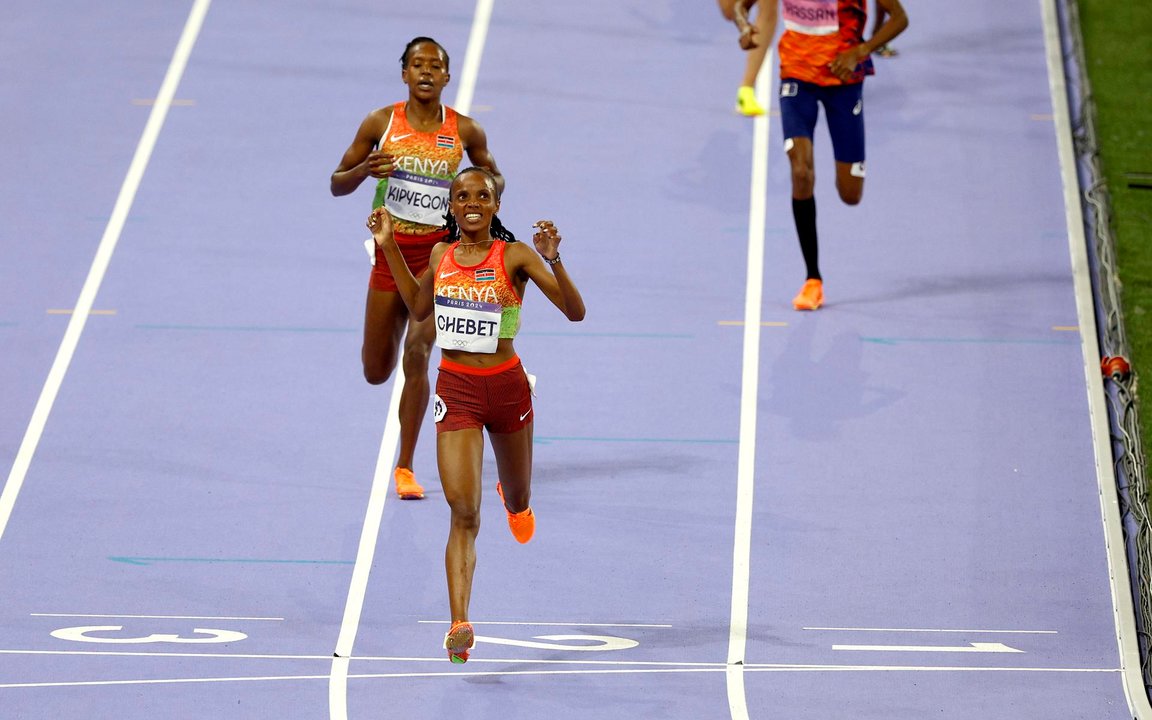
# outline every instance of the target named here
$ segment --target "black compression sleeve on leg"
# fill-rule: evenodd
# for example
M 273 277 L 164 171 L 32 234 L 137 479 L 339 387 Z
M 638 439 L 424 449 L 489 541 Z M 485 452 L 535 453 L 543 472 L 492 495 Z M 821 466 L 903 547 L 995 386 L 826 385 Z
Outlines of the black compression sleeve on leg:
M 816 220 L 816 210 L 815 197 L 801 200 L 792 198 L 792 208 L 799 241 L 806 268 L 807 279 L 821 279 L 818 264 L 818 250 Z

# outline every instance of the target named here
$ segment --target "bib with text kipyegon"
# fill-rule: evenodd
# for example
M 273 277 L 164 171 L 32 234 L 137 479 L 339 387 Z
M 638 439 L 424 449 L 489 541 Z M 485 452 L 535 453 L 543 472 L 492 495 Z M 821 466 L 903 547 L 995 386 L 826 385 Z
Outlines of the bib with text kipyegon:
M 427 225 L 439 226 L 443 224 L 449 201 L 450 179 L 431 178 L 396 169 L 389 177 L 385 200 L 385 205 L 391 215 L 406 220 Z
M 494 353 L 497 349 L 501 324 L 502 306 L 498 304 L 439 296 L 435 296 L 435 314 L 437 346 L 443 349 L 458 350 L 479 353 Z
M 786 29 L 808 35 L 830 35 L 839 31 L 838 0 L 783 0 L 783 10 L 782 14 Z

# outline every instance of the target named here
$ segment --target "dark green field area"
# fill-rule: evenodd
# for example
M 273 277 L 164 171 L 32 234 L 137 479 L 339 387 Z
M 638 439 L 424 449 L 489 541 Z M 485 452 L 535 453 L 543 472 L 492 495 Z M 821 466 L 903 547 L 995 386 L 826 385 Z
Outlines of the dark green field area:
M 1118 271 L 1121 282 L 1125 325 L 1136 379 L 1142 438 L 1146 449 L 1152 436 L 1152 391 L 1140 392 L 1139 381 L 1152 382 L 1152 3 L 1145 0 L 1079 0 L 1080 20 L 1091 88 L 1097 111 L 1097 124 L 1102 162 L 1112 200 Z

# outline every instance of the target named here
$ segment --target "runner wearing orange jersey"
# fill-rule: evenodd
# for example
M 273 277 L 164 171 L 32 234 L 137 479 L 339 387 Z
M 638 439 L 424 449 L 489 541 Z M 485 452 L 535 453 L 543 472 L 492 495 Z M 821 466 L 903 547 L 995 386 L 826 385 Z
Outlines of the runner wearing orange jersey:
M 510 530 L 519 543 L 530 542 L 537 522 L 530 506 L 534 416 L 530 389 L 532 381 L 525 372 L 512 342 L 520 327 L 522 299 L 530 281 L 572 322 L 585 318 L 584 300 L 562 264 L 558 246 L 562 238 L 552 221 L 542 220 L 534 224 L 533 248 L 516 241 L 495 216 L 500 204 L 494 176 L 483 168 L 467 168 L 451 183 L 449 235 L 432 251 L 431 261 L 417 278 L 409 269 L 386 212 L 377 208 L 366 222 L 396 279 L 400 295 L 414 317 L 434 319 L 438 346 L 442 352 L 434 409 L 437 431 L 437 462 L 445 497 L 452 514 L 445 557 L 451 624 L 443 645 L 454 663 L 466 662 L 475 637 L 468 615 L 476 557 L 475 541 L 479 530 L 485 428 L 491 442 L 499 478 L 496 489 L 504 505 Z
M 790 162 L 793 214 L 808 277 L 792 304 L 798 310 L 816 310 L 824 303 L 823 285 L 818 263 L 813 136 L 821 104 L 824 108 L 835 158 L 837 192 L 844 203 L 856 206 L 862 199 L 865 173 L 865 150 L 863 80 L 874 72 L 869 55 L 904 31 L 910 21 L 899 0 L 876 0 L 877 5 L 888 17 L 868 40 L 863 39 L 867 16 L 866 0 L 769 0 L 758 9 L 767 16 L 768 31 L 763 34 L 764 42 L 770 42 L 780 16 L 785 27 L 778 44 L 780 63 L 780 106 L 784 144 Z
M 444 236 L 443 225 L 448 206 L 448 189 L 465 153 L 474 165 L 491 170 L 499 192 L 505 185 L 487 145 L 486 134 L 477 122 L 442 104 L 442 93 L 450 79 L 448 54 L 433 38 L 418 37 L 409 42 L 401 58 L 401 77 L 410 92 L 407 101 L 374 110 L 365 118 L 331 178 L 331 191 L 334 196 L 348 195 L 369 178 L 378 180 L 373 208 L 384 206 L 392 217 L 398 243 L 411 267 L 419 274 L 427 264 L 432 249 Z M 404 383 L 400 401 L 400 445 L 395 473 L 396 493 L 403 499 L 420 499 L 424 493 L 412 471 L 412 460 L 421 425 L 429 400 L 428 364 L 435 333 L 431 322 L 412 319 L 400 296 L 388 266 L 376 248 L 366 303 L 362 359 L 365 378 L 371 385 L 386 383 L 395 369 L 402 336 Z

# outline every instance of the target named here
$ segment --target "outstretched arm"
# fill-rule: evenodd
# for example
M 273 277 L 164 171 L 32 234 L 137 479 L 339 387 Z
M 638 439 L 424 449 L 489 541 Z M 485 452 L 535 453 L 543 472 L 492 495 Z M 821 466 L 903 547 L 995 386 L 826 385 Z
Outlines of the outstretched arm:
M 434 247 L 429 267 L 421 278 L 417 279 L 412 273 L 395 240 L 391 219 L 387 210 L 381 207 L 373 210 L 366 223 L 388 264 L 397 286 L 398 292 L 414 319 L 423 320 L 431 315 L 434 303 L 433 292 L 433 272 L 443 251 L 443 243 Z

